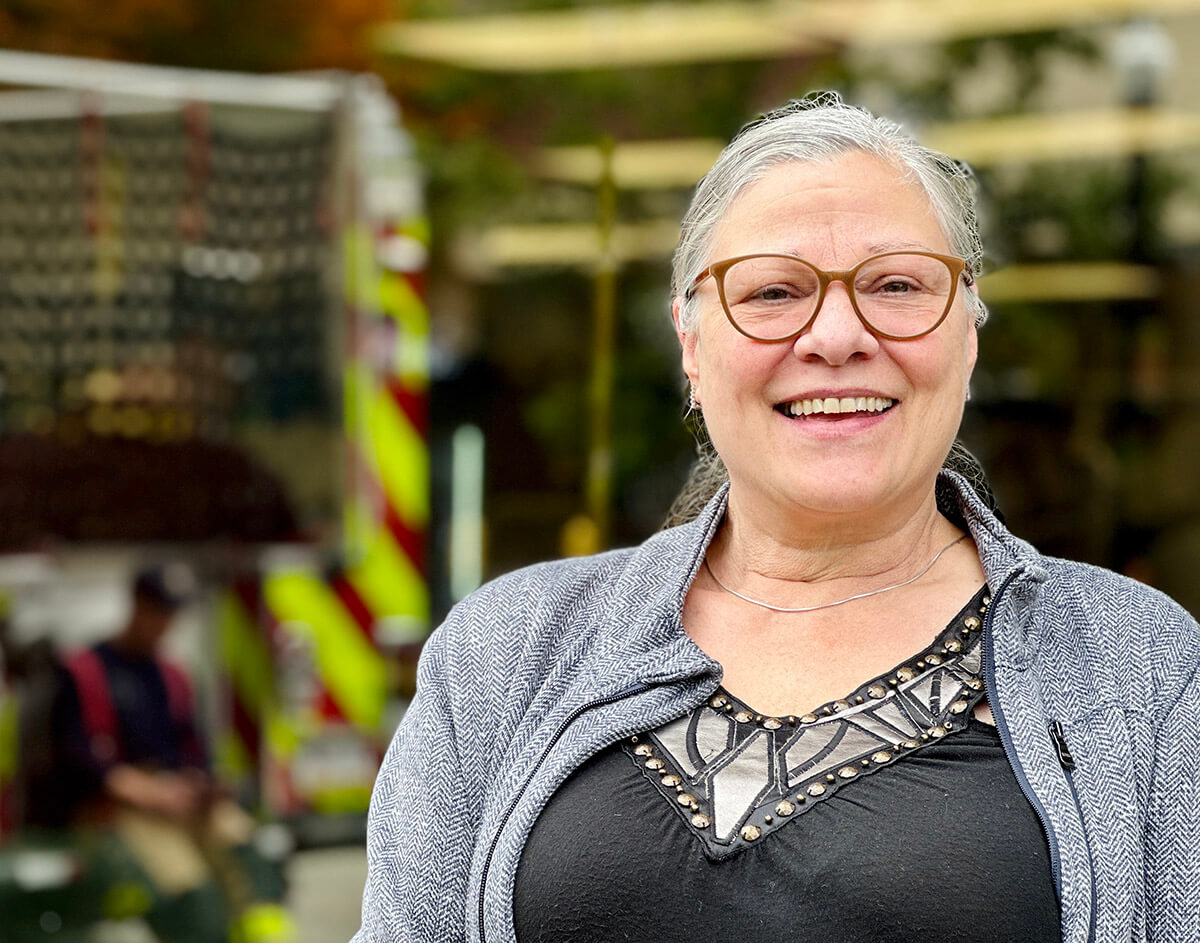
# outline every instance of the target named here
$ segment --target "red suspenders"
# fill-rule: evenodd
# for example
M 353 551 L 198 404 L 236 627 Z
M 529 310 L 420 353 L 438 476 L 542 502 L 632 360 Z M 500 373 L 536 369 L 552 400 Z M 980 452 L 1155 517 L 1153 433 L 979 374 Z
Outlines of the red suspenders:
M 123 752 L 120 736 L 119 722 L 102 659 L 94 649 L 84 649 L 66 658 L 64 664 L 74 681 L 81 707 L 83 726 L 96 759 L 105 763 L 117 761 Z M 177 723 L 185 723 L 190 715 L 191 699 L 190 683 L 183 671 L 173 664 L 158 658 L 157 663 L 166 687 L 170 714 Z

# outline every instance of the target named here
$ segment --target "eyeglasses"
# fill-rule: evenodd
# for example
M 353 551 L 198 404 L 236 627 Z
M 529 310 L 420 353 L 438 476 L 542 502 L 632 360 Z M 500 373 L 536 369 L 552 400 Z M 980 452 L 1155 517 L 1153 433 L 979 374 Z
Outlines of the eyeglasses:
M 771 343 L 792 340 L 810 328 L 820 310 L 830 283 L 838 280 L 845 285 L 851 304 L 862 324 L 877 337 L 893 340 L 917 339 L 935 330 L 948 315 L 967 265 L 963 259 L 928 252 L 898 251 L 873 255 L 846 271 L 824 271 L 798 257 L 781 254 L 762 254 L 737 257 L 713 263 L 696 277 L 684 296 L 690 300 L 703 280 L 713 277 L 725 312 L 734 329 L 752 339 Z

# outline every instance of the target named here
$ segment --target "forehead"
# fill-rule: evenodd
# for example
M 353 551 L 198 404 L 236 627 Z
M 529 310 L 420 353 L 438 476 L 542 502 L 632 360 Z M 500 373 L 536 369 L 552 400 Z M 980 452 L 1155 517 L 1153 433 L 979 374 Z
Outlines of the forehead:
M 774 166 L 735 197 L 713 230 L 712 253 L 715 259 L 756 252 L 784 252 L 828 262 L 832 256 L 847 265 L 868 254 L 899 248 L 913 248 L 949 253 L 949 243 L 926 192 L 904 167 L 869 154 L 855 151 L 822 162 L 788 162 Z

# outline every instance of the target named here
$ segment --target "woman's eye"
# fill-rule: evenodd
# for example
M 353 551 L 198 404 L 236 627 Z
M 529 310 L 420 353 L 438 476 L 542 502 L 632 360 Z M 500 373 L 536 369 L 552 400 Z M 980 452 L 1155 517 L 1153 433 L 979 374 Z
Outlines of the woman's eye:
M 772 301 L 777 300 L 784 300 L 793 296 L 793 292 L 786 288 L 772 285 L 764 287 L 760 289 L 755 293 L 755 297 L 762 300 Z
M 919 292 L 921 288 L 919 282 L 910 278 L 895 277 L 893 278 L 881 279 L 868 287 L 867 293 L 895 295 Z
M 807 293 L 802 287 L 787 283 L 772 283 L 755 288 L 747 297 L 747 302 L 785 302 L 803 298 Z

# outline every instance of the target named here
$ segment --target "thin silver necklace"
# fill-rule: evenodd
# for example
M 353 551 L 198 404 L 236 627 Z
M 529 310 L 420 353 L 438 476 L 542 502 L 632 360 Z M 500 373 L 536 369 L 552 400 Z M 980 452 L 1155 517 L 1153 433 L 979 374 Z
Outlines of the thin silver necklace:
M 819 605 L 795 608 L 781 607 L 750 597 L 728 587 L 717 577 L 710 565 L 706 556 L 704 560 L 705 569 L 722 590 L 744 601 L 769 610 L 782 613 L 805 613 L 835 607 L 852 601 L 877 595 L 913 583 L 927 573 L 938 561 L 943 554 L 966 537 L 964 533 L 953 540 L 938 551 L 929 563 L 916 574 L 902 581 L 880 588 Z

